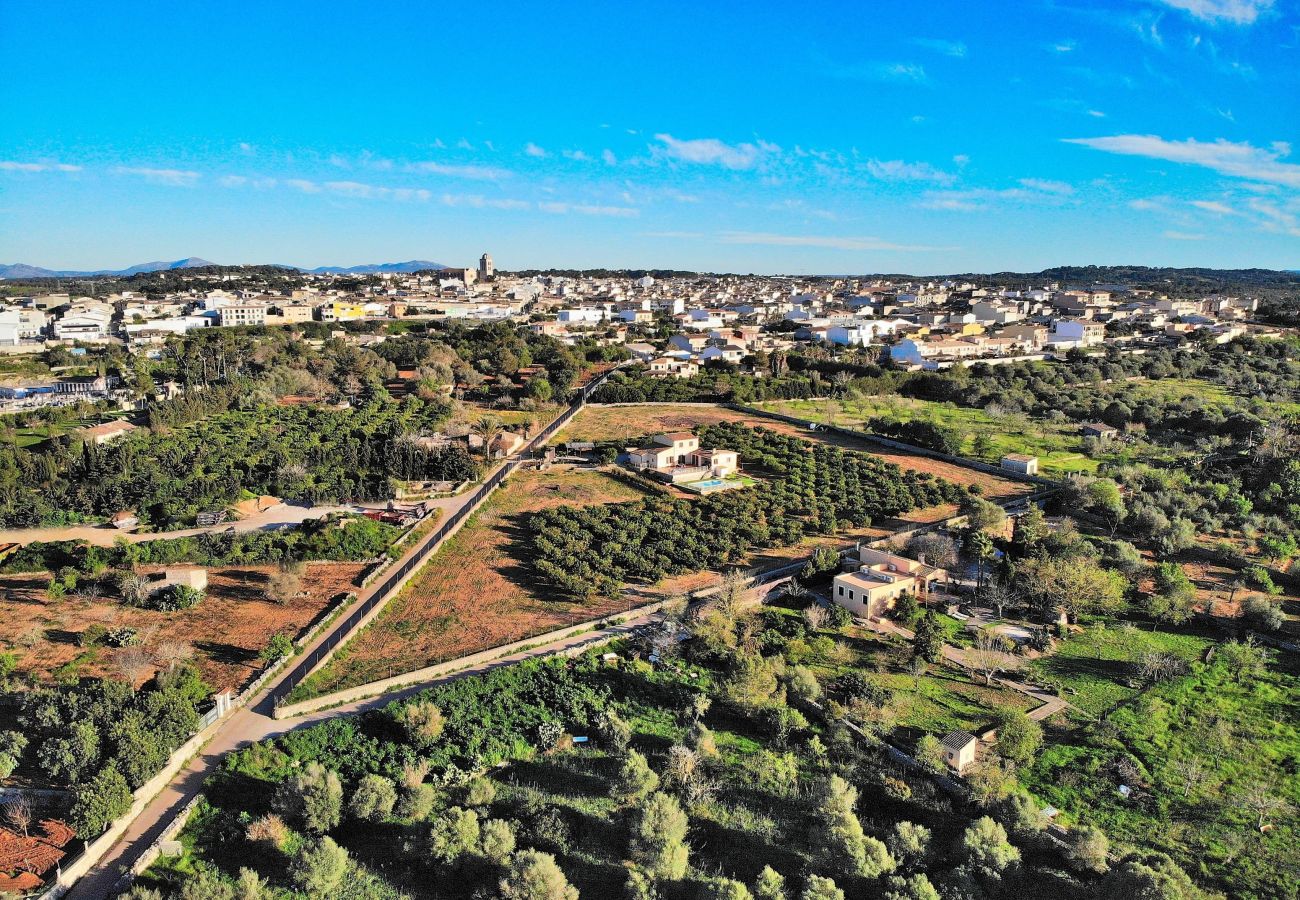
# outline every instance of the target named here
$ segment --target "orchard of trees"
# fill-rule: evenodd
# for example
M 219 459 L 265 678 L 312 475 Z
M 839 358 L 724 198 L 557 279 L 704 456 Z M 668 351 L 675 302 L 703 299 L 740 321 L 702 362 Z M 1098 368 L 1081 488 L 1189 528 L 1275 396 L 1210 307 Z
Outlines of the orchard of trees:
M 874 521 L 916 508 L 956 501 L 965 495 L 957 486 L 925 474 L 906 471 L 870 455 L 729 423 L 700 429 L 701 446 L 737 450 L 745 468 L 764 477 L 754 488 L 716 493 L 692 501 L 657 495 L 633 503 L 551 508 L 528 517 L 536 570 L 549 582 L 571 596 L 613 595 L 628 581 L 655 583 L 666 575 L 736 564 L 754 550 L 795 544 L 807 534 L 832 534 L 845 527 L 864 527 Z
M 81 520 L 101 520 L 120 510 L 134 510 L 142 521 L 162 528 L 188 524 L 199 511 L 222 509 L 244 496 L 266 494 L 315 504 L 392 498 L 392 479 L 463 480 L 477 476 L 478 464 L 463 447 L 427 449 L 412 439 L 436 422 L 427 406 L 413 399 L 400 404 L 379 400 L 357 410 L 338 410 L 316 406 L 265 407 L 219 413 L 172 431 L 133 433 L 105 446 L 73 446 L 62 440 L 48 442 L 36 451 L 16 450 L 0 451 L 0 522 L 11 527 Z
M 193 669 L 180 660 L 140 690 L 125 681 L 91 678 L 74 685 L 41 689 L 23 694 L 18 724 L 25 748 L 18 758 L 19 768 L 30 766 L 48 784 L 71 788 L 75 796 L 68 823 L 87 841 L 97 836 L 133 803 L 132 791 L 145 783 L 165 765 L 171 753 L 194 733 L 200 723 L 198 709 L 209 700 L 210 690 Z

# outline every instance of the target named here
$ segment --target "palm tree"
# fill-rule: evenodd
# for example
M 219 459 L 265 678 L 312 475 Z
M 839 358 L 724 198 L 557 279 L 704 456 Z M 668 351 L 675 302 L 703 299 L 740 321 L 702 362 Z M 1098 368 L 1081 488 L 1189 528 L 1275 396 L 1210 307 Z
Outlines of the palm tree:
M 489 457 L 491 453 L 491 445 L 503 430 L 500 421 L 490 416 L 483 416 L 471 425 L 471 431 L 482 439 L 482 451 L 485 458 Z

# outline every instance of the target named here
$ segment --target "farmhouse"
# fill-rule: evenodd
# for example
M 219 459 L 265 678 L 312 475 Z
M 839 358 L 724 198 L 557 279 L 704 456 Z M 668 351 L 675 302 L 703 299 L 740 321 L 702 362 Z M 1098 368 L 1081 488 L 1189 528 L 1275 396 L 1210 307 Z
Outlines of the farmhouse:
M 835 577 L 832 586 L 832 594 L 834 601 L 856 615 L 867 618 L 877 618 L 893 607 L 900 596 L 911 593 L 921 597 L 927 597 L 934 583 L 947 577 L 945 571 L 914 560 L 870 548 L 861 547 L 844 561 L 845 571 Z
M 86 442 L 101 445 L 126 435 L 136 430 L 137 426 L 122 420 L 115 421 L 99 424 L 81 429 L 77 431 L 77 436 Z
M 736 473 L 739 469 L 737 452 L 720 449 L 700 449 L 698 437 L 688 432 L 677 432 L 656 435 L 651 445 L 631 452 L 628 456 L 629 466 L 671 483 L 679 483 L 711 478 L 725 478 Z
M 1104 441 L 1108 440 L 1114 437 L 1118 434 L 1118 429 L 1104 423 L 1088 423 L 1081 426 L 1081 432 L 1084 437 L 1092 437 Z

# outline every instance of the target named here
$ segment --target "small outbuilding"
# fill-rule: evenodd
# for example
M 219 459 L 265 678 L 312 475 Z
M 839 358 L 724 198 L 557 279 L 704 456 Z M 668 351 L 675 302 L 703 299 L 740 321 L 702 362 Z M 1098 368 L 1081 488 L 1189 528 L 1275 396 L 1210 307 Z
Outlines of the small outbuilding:
M 1021 454 L 1006 454 L 1001 461 L 1000 468 L 1006 471 L 1028 476 L 1037 475 L 1039 470 L 1039 461 L 1036 456 Z
M 945 761 L 949 767 L 960 774 L 975 761 L 976 749 L 978 741 L 974 735 L 961 730 L 956 730 L 945 735 L 941 741 Z
M 139 517 L 133 512 L 124 510 L 114 514 L 110 519 L 110 524 L 117 529 L 125 530 L 133 528 L 139 525 Z

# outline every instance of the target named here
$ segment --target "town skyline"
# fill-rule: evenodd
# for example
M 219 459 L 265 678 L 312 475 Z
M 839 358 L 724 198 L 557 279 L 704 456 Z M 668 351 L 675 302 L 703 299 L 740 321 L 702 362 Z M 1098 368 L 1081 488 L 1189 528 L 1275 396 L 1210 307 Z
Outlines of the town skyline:
M 694 13 L 691 19 L 634 10 L 573 10 L 560 32 L 537 11 L 506 4 L 475 10 L 406 10 L 411 32 L 467 35 L 461 53 L 404 54 L 400 74 L 357 50 L 392 40 L 389 23 L 324 14 L 310 40 L 286 41 L 306 13 L 291 4 L 226 16 L 198 9 L 165 20 L 135 9 L 70 4 L 57 24 L 34 4 L 10 3 L 1 15 L 11 73 L 0 93 L 19 128 L 0 138 L 1 260 L 60 269 L 114 268 L 141 259 L 178 259 L 196 252 L 224 262 L 352 265 L 380 259 L 471 259 L 489 245 L 515 268 L 652 266 L 705 271 L 817 273 L 1031 271 L 1065 263 L 1292 268 L 1300 266 L 1300 167 L 1291 151 L 1300 117 L 1299 21 L 1293 3 L 1264 0 L 1116 0 L 1098 8 L 1047 2 L 993 17 L 945 3 L 921 13 L 888 7 L 866 15 L 835 3 L 803 17 L 766 5 Z M 103 65 L 96 47 L 131 44 L 144 34 L 152 46 L 184 48 L 143 65 Z M 57 71 L 38 65 L 34 54 L 55 42 L 64 50 Z M 754 47 L 769 47 L 761 65 L 751 65 Z

